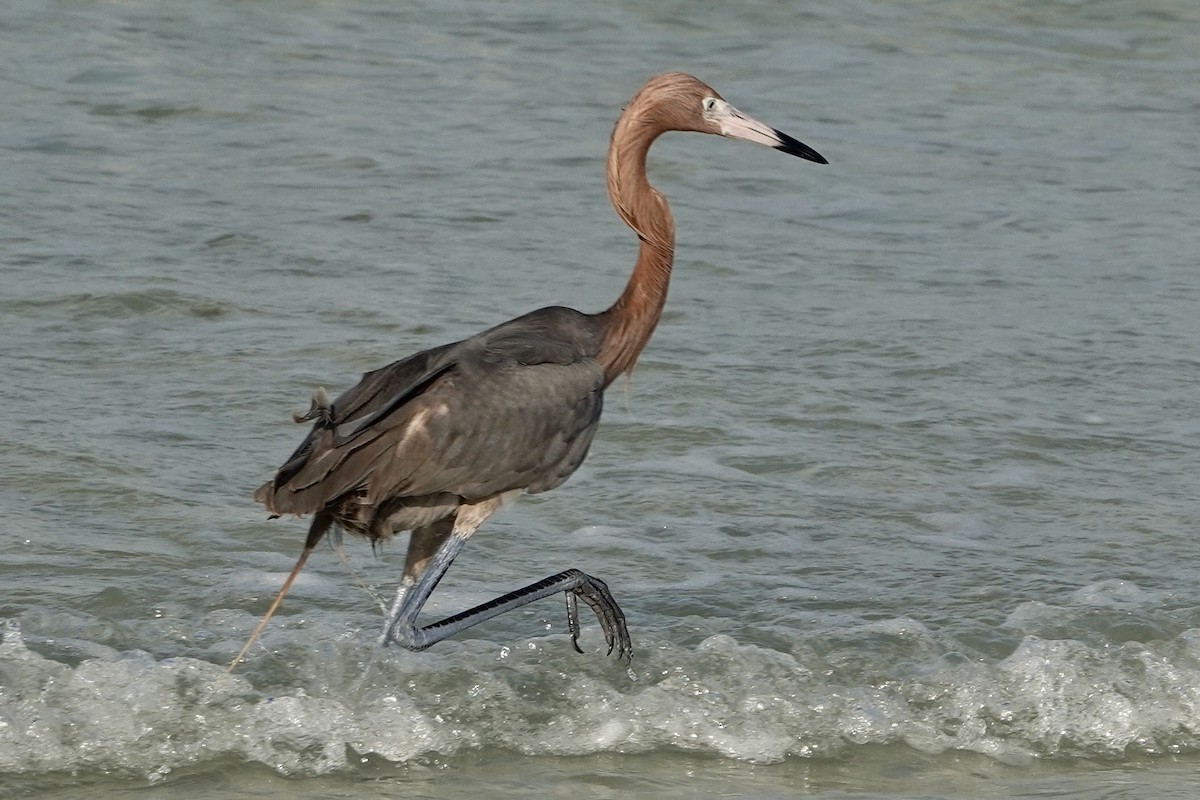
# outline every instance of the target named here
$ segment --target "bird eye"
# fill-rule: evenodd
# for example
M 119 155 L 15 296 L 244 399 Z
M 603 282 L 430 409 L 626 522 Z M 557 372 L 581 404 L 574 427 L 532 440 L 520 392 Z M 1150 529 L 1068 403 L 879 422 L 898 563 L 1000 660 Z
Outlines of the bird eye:
M 711 112 L 715 107 L 716 103 L 716 99 L 712 97 L 706 97 L 702 102 L 702 107 L 705 112 Z

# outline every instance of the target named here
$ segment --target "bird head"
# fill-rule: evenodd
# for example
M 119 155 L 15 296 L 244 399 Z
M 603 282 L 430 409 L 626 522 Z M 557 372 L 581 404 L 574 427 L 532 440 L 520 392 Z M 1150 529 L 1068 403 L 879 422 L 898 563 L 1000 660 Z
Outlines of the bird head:
M 741 112 L 729 103 L 714 89 L 693 76 L 678 72 L 670 72 L 651 78 L 638 94 L 653 99 L 644 106 L 648 121 L 663 130 L 695 131 L 754 142 L 820 164 L 827 164 L 827 160 L 812 148 L 782 132 Z M 632 107 L 640 98 L 635 96 Z

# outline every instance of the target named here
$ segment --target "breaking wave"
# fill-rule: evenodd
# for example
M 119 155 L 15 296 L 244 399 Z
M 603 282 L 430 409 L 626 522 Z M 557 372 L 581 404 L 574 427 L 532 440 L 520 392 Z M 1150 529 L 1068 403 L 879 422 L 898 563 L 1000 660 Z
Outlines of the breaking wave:
M 530 639 L 511 649 L 468 638 L 432 655 L 377 649 L 359 636 L 287 624 L 276 636 L 283 644 L 241 673 L 226 676 L 224 667 L 200 658 L 157 658 L 145 652 L 76 648 L 79 657 L 61 657 L 71 648 L 63 642 L 26 640 L 15 620 L 7 622 L 0 650 L 0 773 L 24 773 L 98 768 L 158 778 L 183 767 L 231 757 L 268 766 L 286 776 L 344 771 L 377 758 L 396 763 L 493 746 L 528 755 L 576 755 L 673 749 L 759 762 L 835 756 L 858 746 L 902 744 L 926 753 L 970 751 L 1013 763 L 1038 758 L 1129 758 L 1200 751 L 1200 628 L 1155 641 L 1119 643 L 1027 635 L 1009 656 L 999 660 L 965 656 L 914 619 L 900 618 L 864 624 L 857 636 L 855 669 L 805 648 L 787 653 L 715 634 L 690 647 L 666 643 L 639 651 L 630 673 L 610 660 L 572 655 L 559 636 Z M 1032 604 L 1015 610 L 1007 625 L 1033 627 L 1063 617 L 1065 611 Z M 1080 610 L 1095 600 L 1080 596 Z

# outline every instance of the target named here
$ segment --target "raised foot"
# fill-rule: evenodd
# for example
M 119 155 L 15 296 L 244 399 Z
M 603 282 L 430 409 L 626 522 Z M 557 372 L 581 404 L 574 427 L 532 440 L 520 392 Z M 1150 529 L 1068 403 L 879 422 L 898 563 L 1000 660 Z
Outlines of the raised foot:
M 417 627 L 415 620 L 426 598 L 436 582 L 427 572 L 414 587 L 401 587 L 385 627 L 381 643 L 384 647 L 394 642 L 408 649 L 420 651 L 439 641 L 500 614 L 561 592 L 566 594 L 569 627 L 572 645 L 577 652 L 582 652 L 578 644 L 580 634 L 577 601 L 580 597 L 596 614 L 606 639 L 609 654 L 616 652 L 620 660 L 631 662 L 632 646 L 624 615 L 604 582 L 576 569 L 570 569 L 423 627 Z
M 632 642 L 626 623 L 624 614 L 610 592 L 605 582 L 586 573 L 578 572 L 576 577 L 579 582 L 577 586 L 565 592 L 566 598 L 568 622 L 572 645 L 576 652 L 583 653 L 578 643 L 581 630 L 578 611 L 577 599 L 581 598 L 597 616 L 607 644 L 607 654 L 611 655 L 616 650 L 617 658 L 627 664 L 631 663 L 632 653 Z

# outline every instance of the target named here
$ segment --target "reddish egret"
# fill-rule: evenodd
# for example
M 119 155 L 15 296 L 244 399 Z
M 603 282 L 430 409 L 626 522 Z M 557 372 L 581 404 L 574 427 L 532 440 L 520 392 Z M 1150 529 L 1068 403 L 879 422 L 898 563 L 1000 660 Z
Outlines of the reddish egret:
M 330 403 L 323 390 L 317 390 L 308 413 L 296 419 L 315 423 L 300 447 L 253 496 L 273 515 L 314 515 L 302 553 L 278 594 L 230 668 L 242 660 L 321 538 L 333 528 L 378 541 L 409 530 L 410 536 L 402 578 L 381 639 L 417 651 L 497 615 L 559 592 L 565 592 L 571 645 L 579 651 L 578 598 L 596 613 L 609 650 L 628 663 L 633 650 L 624 615 L 603 581 L 572 568 L 430 625 L 418 626 L 417 615 L 465 543 L 487 518 L 521 493 L 545 492 L 563 483 L 583 462 L 597 427 L 605 388 L 634 364 L 661 317 L 673 262 L 674 226 L 666 199 L 646 180 L 645 159 L 653 140 L 666 131 L 695 131 L 751 141 L 822 165 L 828 162 L 812 148 L 736 110 L 708 85 L 686 74 L 670 73 L 651 78 L 632 99 L 615 124 L 607 160 L 607 190 L 618 215 L 639 236 L 639 255 L 624 291 L 607 311 L 589 315 L 566 307 L 544 307 L 464 340 L 420 352 L 365 375 L 360 382 Z

